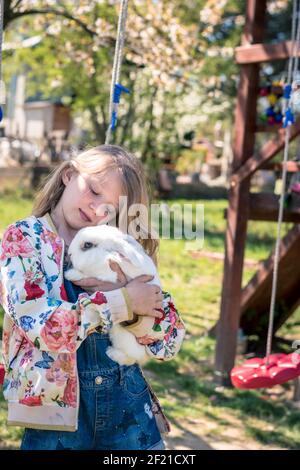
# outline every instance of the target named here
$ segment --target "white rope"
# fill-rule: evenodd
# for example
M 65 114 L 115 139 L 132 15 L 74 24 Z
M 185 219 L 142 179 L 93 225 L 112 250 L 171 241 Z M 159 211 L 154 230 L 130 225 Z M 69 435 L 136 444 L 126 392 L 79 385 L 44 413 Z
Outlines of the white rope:
M 289 146 L 291 126 L 287 125 L 285 133 L 285 137 L 284 154 L 282 170 L 282 185 L 280 197 L 277 230 L 276 245 L 275 247 L 274 262 L 270 308 L 269 315 L 269 321 L 266 351 L 267 362 L 271 353 L 274 323 L 276 297 L 278 282 L 278 273 L 281 237 L 281 232 L 284 207 L 287 172 L 287 164 L 289 152 Z M 300 5 L 297 5 L 298 1 L 294 0 L 293 5 L 293 14 L 292 37 L 293 44 L 292 47 L 292 53 L 289 60 L 287 85 L 292 85 L 292 79 L 295 80 L 297 74 L 299 58 L 300 26 Z M 284 102 L 283 112 L 285 113 L 289 106 L 291 100 L 289 96 Z
M 111 139 L 111 125 L 113 109 L 113 101 L 115 85 L 119 83 L 122 61 L 124 44 L 125 42 L 126 26 L 128 7 L 128 0 L 121 0 L 121 6 L 119 18 L 117 35 L 112 76 L 110 93 L 109 112 L 109 125 L 107 130 L 105 144 L 109 144 Z
M 288 68 L 288 72 L 287 83 L 291 83 L 292 74 L 293 68 L 293 61 L 296 43 L 295 39 L 296 37 L 296 33 L 297 13 L 298 9 L 297 0 L 293 0 L 293 4 L 292 23 L 292 31 L 291 35 L 292 43 L 292 49 L 291 54 L 289 58 Z

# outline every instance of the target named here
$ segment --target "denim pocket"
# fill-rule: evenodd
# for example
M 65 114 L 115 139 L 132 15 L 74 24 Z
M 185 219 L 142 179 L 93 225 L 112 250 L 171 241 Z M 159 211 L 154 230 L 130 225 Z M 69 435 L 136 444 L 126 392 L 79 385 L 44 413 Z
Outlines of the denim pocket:
M 126 392 L 130 397 L 135 398 L 139 398 L 145 394 L 149 391 L 147 383 L 138 368 L 132 367 L 127 370 L 124 375 L 124 388 Z

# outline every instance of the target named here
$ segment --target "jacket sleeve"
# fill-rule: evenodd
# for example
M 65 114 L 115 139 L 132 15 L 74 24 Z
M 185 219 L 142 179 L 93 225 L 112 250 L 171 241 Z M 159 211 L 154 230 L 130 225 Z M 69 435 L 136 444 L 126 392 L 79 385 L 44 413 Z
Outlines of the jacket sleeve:
M 164 298 L 162 311 L 163 309 L 164 316 L 154 328 L 162 328 L 164 335 L 163 339 L 151 343 L 145 346 L 147 354 L 152 358 L 163 361 L 167 361 L 172 359 L 176 356 L 180 349 L 186 332 L 185 326 L 176 308 L 170 293 L 163 291 Z
M 111 291 L 108 302 L 105 294 L 99 291 L 91 295 L 84 293 L 80 294 L 76 303 L 71 303 L 66 300 L 63 284 L 61 288 L 61 299 L 54 298 L 51 294 L 51 284 L 57 276 L 50 276 L 46 273 L 40 258 L 39 252 L 31 243 L 28 236 L 20 228 L 13 224 L 5 232 L 2 240 L 0 262 L 1 273 L 0 282 L 1 302 L 6 313 L 31 343 L 41 350 L 56 352 L 74 352 L 91 331 L 100 326 L 103 331 L 108 331 L 113 323 L 111 309 L 120 310 L 121 302 L 126 306 L 121 290 Z

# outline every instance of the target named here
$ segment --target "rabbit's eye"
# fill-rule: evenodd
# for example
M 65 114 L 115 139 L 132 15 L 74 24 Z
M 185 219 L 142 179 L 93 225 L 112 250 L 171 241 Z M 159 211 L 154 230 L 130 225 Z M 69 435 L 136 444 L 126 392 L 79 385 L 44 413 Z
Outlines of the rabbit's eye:
M 83 247 L 81 247 L 83 251 L 89 250 L 90 249 L 95 246 L 93 243 L 89 242 L 85 242 L 82 246 Z

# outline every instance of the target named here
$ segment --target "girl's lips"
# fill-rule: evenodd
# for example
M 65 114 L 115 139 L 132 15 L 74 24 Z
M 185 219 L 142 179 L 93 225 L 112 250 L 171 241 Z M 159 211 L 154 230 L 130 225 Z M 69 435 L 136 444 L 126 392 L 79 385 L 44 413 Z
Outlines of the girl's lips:
M 87 222 L 91 222 L 91 220 L 80 208 L 79 211 L 82 219 Z

